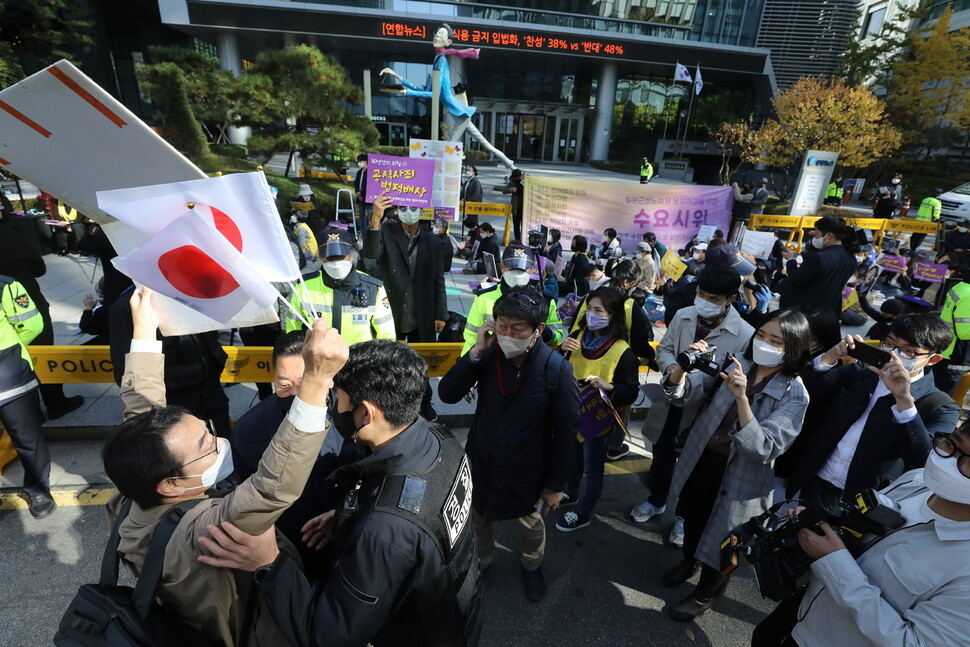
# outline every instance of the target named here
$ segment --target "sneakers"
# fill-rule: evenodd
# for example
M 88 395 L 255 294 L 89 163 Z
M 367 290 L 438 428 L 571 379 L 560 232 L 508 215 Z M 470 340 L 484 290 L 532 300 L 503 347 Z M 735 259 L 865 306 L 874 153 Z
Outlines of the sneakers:
M 665 506 L 656 507 L 648 501 L 645 502 L 633 509 L 630 514 L 634 521 L 640 523 L 645 522 L 657 515 L 665 513 Z
M 684 541 L 684 519 L 680 517 L 675 517 L 675 523 L 671 530 L 669 537 L 669 542 L 678 548 L 682 548 Z
M 574 505 L 578 502 L 578 498 L 574 498 L 569 495 L 565 492 L 562 492 L 561 499 L 557 507 L 562 507 Z
M 531 571 L 523 569 L 524 579 L 524 586 L 527 598 L 533 602 L 541 601 L 545 596 L 545 583 L 541 567 Z
M 566 512 L 556 524 L 557 529 L 564 532 L 571 532 L 585 527 L 591 524 L 591 519 L 588 517 L 582 516 L 574 512 Z
M 36 519 L 42 519 L 50 515 L 57 507 L 56 503 L 49 492 L 30 496 L 30 514 Z
M 620 447 L 616 448 L 609 448 L 607 454 L 606 459 L 609 461 L 616 461 L 630 453 L 630 448 L 628 444 L 622 443 Z

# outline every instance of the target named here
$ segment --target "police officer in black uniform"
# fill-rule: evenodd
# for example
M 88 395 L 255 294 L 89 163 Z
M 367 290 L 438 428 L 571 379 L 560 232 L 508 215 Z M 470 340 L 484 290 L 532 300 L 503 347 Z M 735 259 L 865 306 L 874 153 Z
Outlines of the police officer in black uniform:
M 326 581 L 311 585 L 290 558 L 279 552 L 272 532 L 253 538 L 226 524 L 223 530 L 211 528 L 214 541 L 204 538 L 199 542 L 216 556 L 202 558 L 208 565 L 251 570 L 277 624 L 293 645 L 404 647 L 461 647 L 478 644 L 481 623 L 478 561 L 471 521 L 471 474 L 463 449 L 448 431 L 417 416 L 425 386 L 426 363 L 411 347 L 388 340 L 376 340 L 352 345 L 347 364 L 334 379 L 336 396 L 334 428 L 366 449 L 364 458 L 333 473 L 328 481 L 343 493 L 340 507 L 306 523 L 303 539 L 313 548 L 330 543 L 334 553 L 333 569 Z

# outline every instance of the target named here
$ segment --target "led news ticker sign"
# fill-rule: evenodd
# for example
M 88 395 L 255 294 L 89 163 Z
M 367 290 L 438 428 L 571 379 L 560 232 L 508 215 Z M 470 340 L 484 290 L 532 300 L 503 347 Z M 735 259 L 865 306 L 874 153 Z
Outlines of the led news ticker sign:
M 456 28 L 452 30 L 454 44 L 507 47 L 512 49 L 570 52 L 580 54 L 621 57 L 624 53 L 624 46 L 610 42 L 523 33 L 506 30 L 495 30 Z M 422 24 L 395 22 L 381 22 L 381 36 L 424 40 L 428 39 L 433 30 Z

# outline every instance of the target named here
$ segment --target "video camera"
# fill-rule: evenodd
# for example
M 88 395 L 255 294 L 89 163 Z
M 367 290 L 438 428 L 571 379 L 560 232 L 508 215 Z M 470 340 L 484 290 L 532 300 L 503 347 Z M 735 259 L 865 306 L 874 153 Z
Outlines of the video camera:
M 821 490 L 815 501 L 810 502 L 798 515 L 780 521 L 775 515 L 785 502 L 778 503 L 765 512 L 738 526 L 721 544 L 720 569 L 723 574 L 729 574 L 739 566 L 742 554 L 754 567 L 759 588 L 763 597 L 780 602 L 797 591 L 801 578 L 808 572 L 812 560 L 801 550 L 798 540 L 798 531 L 804 527 L 822 535 L 819 522 L 828 522 L 846 544 L 853 556 L 857 557 L 874 540 L 901 526 L 905 520 L 895 502 L 885 495 L 873 489 L 864 490 L 849 501 L 843 500 L 840 489 L 832 487 Z
M 733 355 L 728 354 L 723 363 L 718 363 L 716 355 L 717 350 L 716 346 L 708 346 L 707 351 L 702 351 L 691 349 L 685 350 L 678 354 L 676 359 L 679 366 L 687 373 L 697 370 L 716 378 L 722 372 L 726 372 L 732 364 Z

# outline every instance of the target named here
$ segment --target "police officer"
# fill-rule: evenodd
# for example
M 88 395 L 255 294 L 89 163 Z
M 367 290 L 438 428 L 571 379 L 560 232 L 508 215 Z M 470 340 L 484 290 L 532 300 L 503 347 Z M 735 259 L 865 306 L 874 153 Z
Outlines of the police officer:
M 477 644 L 480 631 L 479 565 L 470 515 L 472 491 L 470 467 L 461 446 L 444 427 L 433 425 L 417 415 L 425 387 L 426 363 L 411 347 L 388 340 L 375 340 L 351 346 L 348 363 L 334 378 L 337 405 L 333 424 L 340 434 L 368 450 L 368 456 L 333 473 L 328 480 L 343 493 L 342 505 L 304 525 L 304 539 L 311 549 L 331 543 L 335 558 L 331 575 L 314 590 L 294 562 L 279 552 L 274 536 L 249 537 L 231 526 L 210 529 L 214 541 L 204 538 L 199 542 L 216 556 L 201 559 L 208 565 L 254 571 L 256 583 L 274 619 L 291 644 L 357 647 L 370 643 L 376 647 L 460 647 Z
M 941 188 L 933 188 L 932 195 L 923 199 L 920 205 L 915 219 L 921 221 L 937 223 L 941 218 L 942 203 L 938 197 L 944 192 Z M 914 252 L 920 247 L 927 234 L 925 233 L 912 233 L 910 240 L 910 249 Z
M 48 488 L 51 462 L 49 451 L 41 431 L 43 420 L 39 405 L 38 381 L 26 346 L 43 330 L 44 322 L 41 314 L 24 287 L 10 277 L 0 274 L 0 422 L 9 434 L 13 445 L 20 457 L 24 470 L 24 489 L 30 498 L 30 511 L 33 517 L 39 519 L 50 515 L 56 506 Z
M 824 205 L 837 206 L 841 205 L 844 193 L 843 186 L 842 187 L 843 181 L 842 177 L 835 178 L 828 184 L 824 200 Z
M 523 245 L 514 244 L 506 247 L 502 256 L 501 268 L 502 272 L 501 283 L 481 293 L 475 297 L 468 315 L 463 335 L 465 341 L 461 354 L 467 353 L 477 342 L 479 328 L 487 321 L 491 320 L 495 302 L 504 294 L 507 288 L 528 286 L 532 279 L 530 273 L 535 265 L 532 250 Z M 564 326 L 558 314 L 555 301 L 550 301 L 542 340 L 551 345 L 555 345 L 562 341 L 564 334 Z
M 970 371 L 970 269 L 964 268 L 954 272 L 954 276 L 962 277 L 962 282 L 955 284 L 947 294 L 940 316 L 943 321 L 949 324 L 953 333 L 953 337 L 948 347 L 941 353 L 943 360 L 933 367 L 935 381 L 939 389 L 952 395 L 962 377 Z
M 392 312 L 382 282 L 354 268 L 356 253 L 353 247 L 353 235 L 344 227 L 332 224 L 324 232 L 322 240 L 318 241 L 320 257 L 323 261 L 322 270 L 304 277 L 306 289 L 301 285 L 297 285 L 297 291 L 291 298 L 291 304 L 303 314 L 307 315 L 301 301 L 314 310 L 314 318 L 326 316 L 349 344 L 375 339 L 396 339 Z M 285 332 L 301 329 L 302 323 L 292 313 L 285 320 Z
M 654 172 L 652 164 L 648 160 L 648 158 L 644 157 L 641 164 L 639 176 L 640 184 L 645 184 L 649 183 L 653 176 Z

